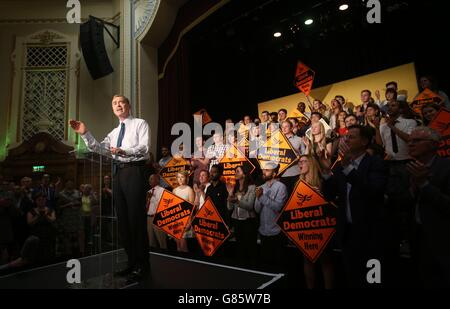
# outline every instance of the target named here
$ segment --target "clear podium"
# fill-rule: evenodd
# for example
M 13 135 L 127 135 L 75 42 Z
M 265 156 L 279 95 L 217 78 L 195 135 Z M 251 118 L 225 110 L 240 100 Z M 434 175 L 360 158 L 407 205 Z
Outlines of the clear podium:
M 93 152 L 86 152 L 78 155 L 78 162 L 77 181 L 80 191 L 84 190 L 85 193 L 81 199 L 81 214 L 84 239 L 80 239 L 80 245 L 84 245 L 84 250 L 81 264 L 83 270 L 81 283 L 71 285 L 70 288 L 122 288 L 124 283 L 113 276 L 114 272 L 121 268 L 126 261 L 126 257 L 123 251 L 118 233 L 118 224 L 113 196 L 114 166 L 116 157 L 107 149 L 98 148 Z M 86 204 L 90 204 L 88 208 Z

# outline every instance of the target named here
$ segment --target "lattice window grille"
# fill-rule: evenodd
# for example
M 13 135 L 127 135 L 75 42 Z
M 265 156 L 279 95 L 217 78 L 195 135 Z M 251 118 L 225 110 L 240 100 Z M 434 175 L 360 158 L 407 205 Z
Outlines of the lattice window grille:
M 51 45 L 41 46 L 29 45 L 26 49 L 24 73 L 24 92 L 22 140 L 26 140 L 30 138 L 42 129 L 45 129 L 58 140 L 64 140 L 66 123 L 65 119 L 68 78 L 68 50 L 67 45 Z

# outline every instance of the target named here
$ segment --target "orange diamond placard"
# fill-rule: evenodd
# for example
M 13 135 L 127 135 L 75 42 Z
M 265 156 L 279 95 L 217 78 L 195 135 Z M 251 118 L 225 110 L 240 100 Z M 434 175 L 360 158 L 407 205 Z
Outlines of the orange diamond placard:
M 212 256 L 223 243 L 231 234 L 228 227 L 224 222 L 211 199 L 208 198 L 195 216 L 192 222 L 192 226 L 199 244 L 201 248 L 206 256 Z
M 422 110 L 423 106 L 434 103 L 437 104 L 441 104 L 443 100 L 442 97 L 430 90 L 430 89 L 427 88 L 421 92 L 414 100 L 411 104 L 411 108 L 419 115 L 422 115 Z
M 297 65 L 297 69 L 296 70 L 294 83 L 297 88 L 307 96 L 309 95 L 312 88 L 313 83 L 315 75 L 315 74 L 316 73 L 303 63 L 299 61 Z
M 219 163 L 223 168 L 223 176 L 226 183 L 230 183 L 234 185 L 235 183 L 235 169 L 239 166 L 246 168 L 251 174 L 255 169 L 255 167 L 242 152 L 233 145 L 231 145 L 228 149 L 226 153 Z
M 286 235 L 291 239 L 310 261 L 314 263 L 318 259 L 335 232 L 336 222 L 336 211 L 337 209 L 335 205 L 325 200 L 322 195 L 303 181 L 299 181 L 277 220 L 277 223 Z
M 279 174 L 283 173 L 286 169 L 295 164 L 298 159 L 298 156 L 296 152 L 286 136 L 279 130 L 276 130 L 258 150 L 257 159 L 260 165 L 261 169 L 264 169 L 266 164 L 269 162 L 277 162 L 280 166 L 278 175 Z
M 204 125 L 211 122 L 212 120 L 212 119 L 206 110 L 204 108 L 194 113 L 193 116 L 201 116 L 202 125 Z M 194 119 L 196 119 L 195 117 Z
M 439 156 L 444 157 L 450 158 L 450 110 L 443 108 L 441 108 L 435 116 L 429 125 L 429 127 L 440 133 L 441 139 L 438 150 L 437 152 Z
M 157 208 L 153 222 L 154 225 L 169 235 L 177 239 L 181 239 L 185 231 L 187 225 L 193 213 L 194 205 L 166 190 L 164 190 Z
M 173 157 L 160 171 L 159 174 L 166 182 L 168 184 L 172 187 L 170 188 L 176 188 L 178 185 L 176 178 L 177 173 L 180 171 L 190 171 L 190 165 L 188 161 L 182 158 L 177 158 Z

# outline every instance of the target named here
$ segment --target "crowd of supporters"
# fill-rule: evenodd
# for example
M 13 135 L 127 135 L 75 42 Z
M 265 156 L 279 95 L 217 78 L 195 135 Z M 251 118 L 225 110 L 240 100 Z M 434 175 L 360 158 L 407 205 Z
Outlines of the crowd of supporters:
M 450 218 L 450 161 L 436 153 L 442 139 L 429 125 L 440 108 L 449 108 L 450 104 L 447 95 L 435 87 L 432 77 L 421 77 L 420 82 L 422 90 L 428 88 L 441 96 L 441 104 L 425 104 L 419 113 L 414 112 L 410 103 L 415 100 L 399 93 L 396 81 L 386 83 L 385 100 L 381 98 L 380 91 L 362 90 L 360 104 L 350 104 L 338 93 L 328 105 L 317 99 L 299 102 L 296 110 L 263 111 L 259 117 L 244 116 L 239 122 L 249 143 L 239 144 L 239 132 L 226 130 L 212 136 L 213 144 L 206 148 L 202 136 L 195 139 L 195 149 L 189 154 L 181 146 L 179 153 L 173 155 L 186 158 L 191 170 L 178 172 L 174 189 L 157 173 L 173 158 L 168 147 L 162 147 L 159 161 L 150 162 L 147 201 L 147 230 L 151 247 L 166 251 L 190 252 L 193 256 L 202 254 L 190 223 L 181 240 L 171 238 L 153 225 L 153 220 L 164 189 L 193 204 L 197 212 L 209 197 L 234 235 L 227 241 L 235 244 L 233 258 L 237 265 L 276 271 L 286 271 L 284 248 L 291 244 L 275 221 L 299 180 L 303 180 L 338 207 L 336 234 L 315 264 L 303 258 L 303 270 L 306 288 L 317 288 L 322 281 L 325 288 L 337 287 L 336 274 L 343 271 L 347 287 L 369 287 L 366 277 L 368 260 L 375 259 L 380 261 L 384 286 L 397 286 L 401 258 L 406 256 L 411 259 L 409 271 L 419 278 L 418 284 L 428 287 L 450 287 L 450 245 L 446 238 L 446 225 Z M 89 254 L 97 233 L 112 240 L 112 227 L 105 233 L 99 230 L 99 217 L 114 216 L 110 176 L 105 176 L 102 187 L 94 189 L 88 184 L 81 184 L 78 191 L 73 180 L 50 182 L 50 175 L 44 175 L 38 185 L 33 186 L 30 177 L 23 177 L 18 185 L 0 177 L 0 267 L 9 268 L 53 262 L 56 256 L 81 256 Z M 279 129 L 289 141 L 298 157 L 296 163 L 280 173 L 278 162 L 271 162 L 261 168 L 256 159 L 259 149 L 263 144 L 266 130 L 273 132 Z M 256 170 L 252 172 L 241 166 L 236 168 L 234 182 L 225 182 L 220 162 L 232 144 L 239 149 L 255 165 Z M 227 255 L 227 246 L 222 246 L 215 255 Z M 339 251 L 339 263 L 332 257 Z

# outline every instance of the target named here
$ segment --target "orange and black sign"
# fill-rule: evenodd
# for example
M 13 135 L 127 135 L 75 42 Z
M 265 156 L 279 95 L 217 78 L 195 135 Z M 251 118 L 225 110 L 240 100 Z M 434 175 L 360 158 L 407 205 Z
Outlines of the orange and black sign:
M 177 239 L 181 239 L 185 231 L 187 225 L 193 213 L 194 205 L 166 190 L 164 190 L 157 208 L 153 222 L 154 225 L 169 235 Z
M 294 83 L 297 88 L 307 96 L 309 95 L 312 88 L 313 83 L 315 75 L 315 72 L 313 71 L 307 66 L 303 63 L 299 61 L 297 65 L 297 66 Z
M 288 168 L 295 164 L 298 159 L 297 151 L 296 152 L 286 136 L 279 130 L 277 130 L 271 134 L 270 138 L 258 149 L 257 159 L 260 165 L 261 169 L 264 169 L 266 164 L 269 162 L 277 162 L 280 166 L 278 175 L 282 173 Z
M 300 122 L 304 122 L 305 123 L 309 120 L 310 120 L 308 116 L 307 116 L 303 113 L 296 109 L 297 110 L 294 110 L 290 113 L 289 118 L 297 118 Z
M 171 186 L 171 188 L 176 188 L 178 185 L 177 181 L 176 176 L 179 171 L 189 171 L 190 173 L 190 166 L 189 162 L 182 158 L 176 158 L 174 157 L 161 169 L 159 173 L 161 177 L 165 180 L 165 182 Z
M 411 108 L 419 115 L 422 115 L 422 109 L 424 105 L 432 104 L 433 103 L 437 104 L 441 104 L 443 100 L 439 95 L 438 95 L 427 88 L 417 96 L 411 104 Z
M 234 185 L 235 183 L 235 169 L 240 166 L 251 173 L 254 171 L 255 167 L 247 158 L 246 156 L 233 145 L 232 145 L 228 149 L 226 153 L 219 163 L 223 168 L 223 176 L 226 183 L 230 183 Z
M 195 116 L 201 116 L 202 121 L 202 125 L 204 125 L 211 122 L 212 120 L 212 119 L 206 110 L 207 109 L 202 109 L 192 114 Z
M 335 232 L 336 222 L 336 205 L 326 201 L 323 196 L 303 181 L 299 181 L 277 220 L 277 223 L 286 235 L 291 239 L 310 261 L 314 263 L 320 256 Z
M 212 256 L 223 243 L 231 234 L 227 226 L 220 215 L 215 206 L 210 198 L 208 198 L 193 219 L 192 226 L 199 244 L 201 248 L 206 256 Z
M 439 156 L 444 157 L 450 158 L 450 110 L 443 108 L 442 107 L 428 126 L 438 132 L 442 136 L 438 151 Z

